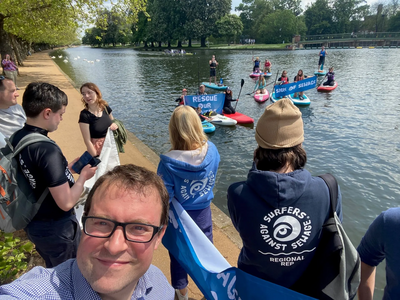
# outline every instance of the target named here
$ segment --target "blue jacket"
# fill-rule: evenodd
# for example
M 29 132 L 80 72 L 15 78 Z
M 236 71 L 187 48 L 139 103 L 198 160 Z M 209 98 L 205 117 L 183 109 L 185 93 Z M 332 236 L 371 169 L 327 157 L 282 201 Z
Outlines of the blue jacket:
M 157 174 L 161 176 L 169 193 L 170 201 L 175 197 L 181 204 L 185 210 L 198 210 L 203 209 L 209 206 L 213 198 L 213 193 L 212 191 L 215 183 L 220 157 L 217 149 L 213 143 L 208 140 L 208 151 L 202 163 L 196 166 L 188 163 L 176 160 L 164 155 L 160 155 L 160 162 L 158 166 Z
M 400 279 L 400 237 L 399 233 L 400 225 L 400 207 L 391 208 L 381 213 L 371 224 L 357 249 L 359 253 L 362 262 L 370 266 L 377 266 L 386 258 L 386 285 L 384 292 L 383 300 L 392 299 L 398 299 L 400 292 L 399 277 Z
M 330 205 L 329 190 L 322 178 L 312 176 L 306 169 L 301 169 L 285 174 L 258 170 L 253 162 L 253 166 L 249 173 L 246 181 L 235 183 L 228 188 L 228 207 L 233 224 L 238 231 L 243 241 L 243 246 L 238 261 L 238 268 L 255 276 L 286 287 L 292 286 L 299 278 L 305 270 L 311 260 L 318 245 L 322 226 L 329 216 L 329 209 Z M 342 219 L 341 202 L 341 195 L 339 189 L 337 212 L 340 219 Z

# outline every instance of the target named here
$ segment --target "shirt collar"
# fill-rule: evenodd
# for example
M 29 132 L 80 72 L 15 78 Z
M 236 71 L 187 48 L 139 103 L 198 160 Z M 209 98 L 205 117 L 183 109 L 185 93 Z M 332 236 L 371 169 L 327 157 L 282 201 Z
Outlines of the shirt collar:
M 34 132 L 42 134 L 46 136 L 48 136 L 48 131 L 42 128 L 27 124 L 25 124 L 24 129 L 25 129 L 31 132 Z

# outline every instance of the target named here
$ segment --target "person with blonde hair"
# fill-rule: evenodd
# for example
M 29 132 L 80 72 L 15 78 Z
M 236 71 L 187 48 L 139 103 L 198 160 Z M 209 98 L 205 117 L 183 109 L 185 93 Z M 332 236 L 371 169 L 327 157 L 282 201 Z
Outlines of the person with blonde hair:
M 266 92 L 266 82 L 264 76 L 259 76 L 259 77 L 258 81 L 257 81 L 254 89 L 257 95 L 258 94 L 265 94 Z
M 178 201 L 208 238 L 211 242 L 213 241 L 212 228 L 212 221 L 210 205 L 213 198 L 213 188 L 215 183 L 220 157 L 217 149 L 213 143 L 208 140 L 203 130 L 201 122 L 195 110 L 189 106 L 179 106 L 174 110 L 169 123 L 169 137 L 171 145 L 170 151 L 160 157 L 157 173 L 161 176 L 168 191 L 170 202 L 174 198 Z M 171 263 L 171 284 L 175 288 L 178 299 L 188 299 L 188 291 L 187 287 L 188 283 L 187 273 L 175 258 L 170 253 Z
M 85 108 L 80 112 L 79 125 L 87 150 L 93 157 L 100 155 L 104 142 L 109 127 L 113 131 L 118 129 L 118 126 L 113 121 L 112 110 L 106 101 L 102 99 L 102 95 L 98 87 L 93 83 L 86 83 L 81 86 L 80 90 L 82 97 L 82 102 Z
M 260 70 L 260 61 L 259 57 L 255 57 L 257 58 L 254 60 L 254 56 L 253 55 L 252 60 L 254 63 L 253 72 L 258 73 Z

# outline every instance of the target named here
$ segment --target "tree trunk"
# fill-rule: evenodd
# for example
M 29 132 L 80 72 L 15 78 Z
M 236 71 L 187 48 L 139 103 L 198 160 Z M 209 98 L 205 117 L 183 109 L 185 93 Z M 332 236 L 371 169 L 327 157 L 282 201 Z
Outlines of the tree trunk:
M 144 41 L 144 48 L 147 48 L 148 47 L 147 42 L 148 41 Z
M 178 40 L 178 43 L 177 48 L 182 48 L 182 44 L 181 40 Z
M 192 40 L 190 37 L 188 40 L 188 47 L 192 47 Z
M 167 47 L 170 48 L 171 48 L 171 41 L 169 39 Z
M 206 47 L 206 37 L 201 37 L 201 47 Z
M 19 49 L 19 45 L 17 43 L 15 39 L 15 36 L 11 34 L 9 34 L 9 38 L 11 42 L 13 49 L 15 55 L 16 61 L 17 62 L 19 66 L 23 66 L 23 61 L 21 57 Z
M 154 48 L 154 42 L 152 40 L 151 44 L 151 48 Z
M 158 41 L 158 47 L 161 48 L 162 46 L 162 42 L 160 41 Z
M 6 31 L 4 29 L 4 15 L 0 14 L 0 53 L 1 57 L 0 59 L 4 59 L 6 54 L 12 54 L 11 44 L 10 44 L 8 35 Z

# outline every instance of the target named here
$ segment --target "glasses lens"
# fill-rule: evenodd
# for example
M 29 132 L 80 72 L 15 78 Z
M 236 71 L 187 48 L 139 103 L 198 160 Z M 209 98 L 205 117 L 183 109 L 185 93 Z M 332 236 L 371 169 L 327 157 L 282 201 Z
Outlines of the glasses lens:
M 128 239 L 129 240 L 134 241 L 147 242 L 151 240 L 152 239 L 155 228 L 149 225 L 139 224 L 127 224 L 126 229 L 126 235 Z
M 106 237 L 110 235 L 114 228 L 115 224 L 111 221 L 99 218 L 87 218 L 85 224 L 85 232 L 90 235 L 97 237 Z

